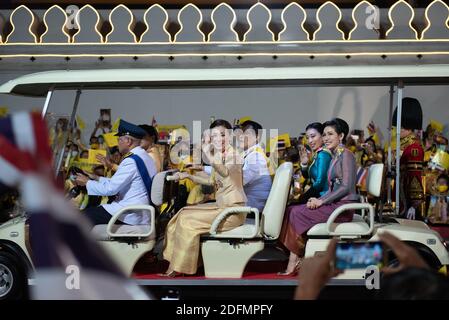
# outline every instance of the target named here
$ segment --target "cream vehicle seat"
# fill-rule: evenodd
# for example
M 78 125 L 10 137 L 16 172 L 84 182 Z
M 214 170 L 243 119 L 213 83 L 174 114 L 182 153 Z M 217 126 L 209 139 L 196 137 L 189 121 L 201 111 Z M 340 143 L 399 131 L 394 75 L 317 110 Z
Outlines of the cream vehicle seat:
M 278 238 L 282 227 L 285 209 L 289 194 L 293 169 L 292 163 L 286 162 L 277 169 L 269 196 L 260 219 L 259 212 L 256 208 L 246 207 L 237 207 L 225 209 L 214 221 L 211 226 L 209 235 L 202 237 L 202 254 L 206 278 L 241 278 L 246 265 L 252 256 L 263 249 L 265 240 L 274 240 Z M 224 219 L 230 215 L 237 214 L 244 214 L 254 212 L 254 219 L 247 218 L 243 225 L 231 230 L 223 232 L 218 231 L 220 225 Z
M 100 225 L 96 225 L 92 230 L 93 235 L 118 263 L 118 264 L 127 275 L 131 275 L 135 265 L 140 258 L 146 253 L 151 251 L 154 247 L 156 242 L 155 221 L 155 208 L 150 205 L 137 205 L 127 207 L 116 213 L 111 219 L 108 224 Z M 154 205 L 160 207 L 164 201 L 164 183 L 167 175 L 172 173 L 171 170 L 158 173 L 152 178 L 151 198 Z M 150 225 L 126 225 L 114 224 L 120 216 L 129 211 L 133 212 L 140 211 L 149 216 Z
M 315 224 L 307 233 L 310 238 L 319 237 L 323 237 L 338 236 L 342 238 L 358 238 L 371 235 L 374 230 L 374 225 L 375 211 L 373 206 L 366 202 L 354 203 L 342 205 L 331 214 L 326 223 Z M 368 193 L 375 197 L 379 197 L 382 189 L 384 166 L 383 164 L 374 164 L 369 167 L 366 181 Z M 339 223 L 334 222 L 338 216 L 348 210 L 362 210 L 362 215 L 354 214 L 353 220 L 351 222 Z M 368 211 L 368 217 L 364 216 L 367 209 Z

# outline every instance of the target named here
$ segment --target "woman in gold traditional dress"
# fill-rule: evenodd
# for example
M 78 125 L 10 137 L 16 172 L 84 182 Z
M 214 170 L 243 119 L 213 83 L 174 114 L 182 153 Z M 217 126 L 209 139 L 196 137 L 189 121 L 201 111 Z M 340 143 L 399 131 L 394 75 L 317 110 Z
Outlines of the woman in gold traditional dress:
M 200 236 L 209 232 L 212 223 L 217 216 L 226 208 L 234 206 L 244 206 L 247 200 L 243 189 L 242 166 L 242 160 L 230 143 L 231 125 L 226 120 L 215 120 L 210 127 L 210 136 L 206 135 L 203 153 L 213 168 L 211 176 L 207 178 L 185 173 L 177 173 L 177 179 L 190 179 L 197 184 L 214 185 L 216 190 L 216 202 L 184 207 L 172 218 L 168 225 L 165 239 L 163 257 L 171 263 L 164 276 L 172 277 L 182 274 L 196 274 L 200 249 Z M 225 220 L 220 227 L 222 231 L 229 230 L 242 225 L 246 217 L 242 215 L 232 215 Z

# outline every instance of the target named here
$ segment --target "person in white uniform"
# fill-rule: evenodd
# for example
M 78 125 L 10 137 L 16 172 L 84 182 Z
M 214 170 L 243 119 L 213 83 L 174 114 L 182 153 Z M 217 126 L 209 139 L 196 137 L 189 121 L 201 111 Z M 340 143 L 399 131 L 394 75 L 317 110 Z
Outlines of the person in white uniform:
M 270 192 L 272 184 L 272 173 L 269 166 L 269 160 L 259 143 L 259 135 L 261 134 L 262 126 L 254 121 L 248 120 L 241 124 L 241 128 L 243 132 L 241 139 L 243 139 L 243 156 L 244 160 L 243 169 L 243 184 L 245 193 L 247 197 L 247 206 L 254 207 L 262 212 Z
M 76 181 L 77 185 L 86 186 L 88 195 L 103 196 L 112 196 L 116 195 L 116 199 L 111 203 L 87 209 L 83 211 L 86 216 L 94 225 L 101 224 L 107 224 L 113 215 L 125 207 L 133 205 L 147 205 L 151 203 L 150 194 L 152 179 L 157 172 L 155 164 L 153 160 L 144 149 L 140 147 L 141 139 L 147 134 L 144 130 L 135 125 L 121 119 L 117 135 L 119 136 L 118 145 L 120 153 L 125 155 L 123 159 L 114 175 L 110 178 L 99 177 L 98 179 L 90 179 L 86 176 L 81 174 L 77 175 Z M 132 225 L 149 224 L 149 217 L 143 212 L 126 212 L 121 216 L 117 222 Z

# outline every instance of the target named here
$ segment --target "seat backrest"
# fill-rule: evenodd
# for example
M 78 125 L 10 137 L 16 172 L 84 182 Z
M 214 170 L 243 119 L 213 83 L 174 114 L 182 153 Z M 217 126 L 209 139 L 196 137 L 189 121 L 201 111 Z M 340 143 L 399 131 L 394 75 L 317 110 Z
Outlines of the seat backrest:
M 368 193 L 376 197 L 379 197 L 381 193 L 382 189 L 383 180 L 384 168 L 384 164 L 380 163 L 376 163 L 378 164 L 372 164 L 369 168 L 367 177 L 366 182 L 366 188 Z
M 168 193 L 164 192 L 167 184 L 171 183 L 173 182 L 166 181 L 166 176 L 177 170 L 166 170 L 168 171 L 163 171 L 158 173 L 154 176 L 152 180 L 151 195 L 151 199 L 154 205 L 156 206 L 160 206 L 169 199 L 164 198 L 164 196 Z
M 275 175 L 268 199 L 264 208 L 262 218 L 262 230 L 263 234 L 273 239 L 277 239 L 279 236 L 283 222 L 284 214 L 290 190 L 293 171 L 293 166 L 291 162 L 285 162 L 277 169 Z

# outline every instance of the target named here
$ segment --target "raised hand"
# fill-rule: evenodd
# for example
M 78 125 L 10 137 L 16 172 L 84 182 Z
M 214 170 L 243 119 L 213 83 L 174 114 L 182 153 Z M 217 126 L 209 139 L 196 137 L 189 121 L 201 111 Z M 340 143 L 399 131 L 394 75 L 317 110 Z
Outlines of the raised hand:
M 388 246 L 393 252 L 399 261 L 399 265 L 394 267 L 386 267 L 382 268 L 382 273 L 389 274 L 397 272 L 405 268 L 411 267 L 415 267 L 420 268 L 429 269 L 428 265 L 414 248 L 401 241 L 401 240 L 389 233 L 385 232 L 379 234 L 380 240 Z
M 112 169 L 113 164 L 112 163 L 108 158 L 102 155 L 98 154 L 97 153 L 96 158 L 97 160 L 107 168 L 110 169 Z
M 309 159 L 306 148 L 302 145 L 301 145 L 297 148 L 299 148 L 299 152 L 300 160 L 301 164 L 305 166 L 306 165 L 308 164 L 309 160 Z
M 305 259 L 302 264 L 299 274 L 299 283 L 295 295 L 295 300 L 309 300 L 317 298 L 321 290 L 331 278 L 336 276 L 342 273 L 342 271 L 334 268 L 337 241 L 336 239 L 332 239 L 329 244 L 326 251 L 323 255 L 318 255 Z

